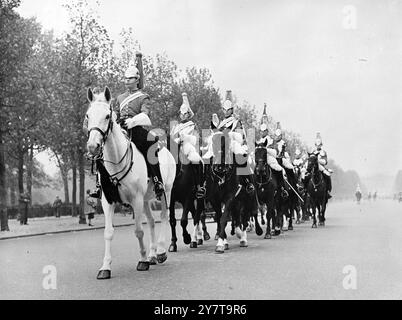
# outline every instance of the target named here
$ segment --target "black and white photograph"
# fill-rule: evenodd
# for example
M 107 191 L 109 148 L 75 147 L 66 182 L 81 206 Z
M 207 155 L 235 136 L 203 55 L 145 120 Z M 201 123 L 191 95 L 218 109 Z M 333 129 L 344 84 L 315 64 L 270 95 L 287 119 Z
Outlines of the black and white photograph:
M 149 302 L 146 312 L 149 316 L 187 318 L 216 316 L 250 318 L 255 301 L 290 300 L 402 300 L 402 0 L 47 0 L 0 0 L 0 300 L 88 300 Z

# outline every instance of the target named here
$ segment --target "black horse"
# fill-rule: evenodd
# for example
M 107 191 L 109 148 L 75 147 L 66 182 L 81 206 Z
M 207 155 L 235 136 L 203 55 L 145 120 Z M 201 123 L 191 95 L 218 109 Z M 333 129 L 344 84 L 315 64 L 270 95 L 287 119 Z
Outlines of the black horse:
M 325 224 L 325 216 L 326 206 L 328 201 L 327 194 L 327 188 L 325 180 L 323 173 L 319 171 L 318 159 L 316 155 L 310 153 L 308 160 L 308 164 L 307 171 L 308 175 L 306 179 L 308 180 L 307 185 L 307 191 L 310 197 L 310 201 L 312 209 L 313 217 L 313 223 L 312 228 L 317 228 L 316 211 L 318 212 L 319 221 L 319 225 L 324 226 Z
M 190 244 L 190 248 L 197 248 L 197 245 L 202 245 L 204 240 L 206 241 L 210 239 L 210 236 L 207 230 L 204 211 L 204 199 L 197 198 L 196 193 L 197 189 L 195 176 L 200 174 L 200 170 L 196 167 L 203 164 L 198 164 L 188 163 L 181 151 L 180 145 L 168 139 L 169 150 L 172 150 L 174 155 L 178 154 L 178 159 L 176 159 L 176 177 L 173 186 L 169 210 L 170 210 L 169 220 L 170 222 L 172 238 L 169 248 L 169 252 L 177 252 L 176 220 L 175 213 L 175 203 L 177 202 L 181 203 L 183 208 L 181 220 L 181 224 L 183 232 L 183 240 L 185 244 Z M 189 212 L 191 212 L 193 220 L 194 228 L 193 236 L 190 235 L 187 230 Z M 202 222 L 203 238 L 200 236 L 199 223 Z
M 263 146 L 257 146 L 255 150 L 255 164 L 254 177 L 256 188 L 258 202 L 261 208 L 264 204 L 266 207 L 266 220 L 267 224 L 266 231 L 264 238 L 267 239 L 271 239 L 271 222 L 273 230 L 279 223 L 275 204 L 277 203 L 279 194 L 278 191 L 278 183 L 276 175 L 277 173 L 271 169 L 267 162 L 267 149 Z M 278 235 L 281 231 L 277 229 L 275 234 Z M 263 212 L 261 218 L 262 222 L 264 221 Z M 279 174 L 283 174 L 280 171 Z
M 250 196 L 242 185 L 237 170 L 239 166 L 236 162 L 228 147 L 229 136 L 226 133 L 216 132 L 212 139 L 212 144 L 214 156 L 211 160 L 211 162 L 207 167 L 206 190 L 207 188 L 206 200 L 209 201 L 216 214 L 215 219 L 217 223 L 217 233 L 214 240 L 219 240 L 215 250 L 219 254 L 230 248 L 227 242 L 227 235 L 225 231 L 228 221 L 232 220 L 232 234 L 235 233 L 241 239 L 240 246 L 247 247 L 246 231 L 249 221 L 251 210 L 256 216 L 257 212 L 256 199 L 254 207 Z
M 295 166 L 295 175 L 297 183 L 297 189 L 296 189 L 301 199 L 300 198 L 296 207 L 296 224 L 302 223 L 307 220 L 309 215 L 308 212 L 308 203 L 309 199 L 308 199 L 306 187 L 302 178 L 302 170 L 299 166 Z

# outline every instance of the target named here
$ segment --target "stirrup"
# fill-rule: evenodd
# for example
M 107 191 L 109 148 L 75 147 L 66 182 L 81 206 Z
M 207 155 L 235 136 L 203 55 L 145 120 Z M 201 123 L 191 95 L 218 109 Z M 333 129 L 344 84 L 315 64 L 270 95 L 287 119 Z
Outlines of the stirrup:
M 101 190 L 98 186 L 93 192 L 88 195 L 93 198 L 97 198 L 100 199 L 101 197 Z
M 282 187 L 281 194 L 283 198 L 288 198 L 289 197 L 289 193 L 287 192 L 288 191 L 283 188 L 285 187 Z
M 196 197 L 197 199 L 201 199 L 205 197 L 206 195 L 206 188 L 202 186 L 203 187 L 199 186 L 196 192 Z
M 254 192 L 255 188 L 253 184 L 252 183 L 248 183 L 246 187 L 246 192 L 249 194 L 253 192 Z
M 154 191 L 158 200 L 161 200 L 161 198 L 165 190 L 162 182 L 161 182 L 157 180 L 155 181 L 154 179 Z

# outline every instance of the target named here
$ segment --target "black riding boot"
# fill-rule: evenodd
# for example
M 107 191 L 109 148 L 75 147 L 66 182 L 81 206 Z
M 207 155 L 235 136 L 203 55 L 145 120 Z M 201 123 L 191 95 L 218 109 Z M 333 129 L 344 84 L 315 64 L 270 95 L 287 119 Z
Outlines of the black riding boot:
M 206 186 L 205 172 L 205 168 L 203 163 L 198 163 L 200 164 L 193 164 L 193 166 L 195 177 L 197 189 L 196 191 L 196 195 L 197 199 L 201 199 L 205 197 L 206 195 L 206 191 L 205 184 Z
M 160 200 L 165 190 L 164 187 L 162 180 L 159 163 L 153 164 L 149 164 L 148 162 L 148 167 L 150 171 L 152 179 L 152 180 L 154 183 L 154 189 L 156 196 L 157 199 Z
M 325 180 L 326 180 L 327 188 L 327 194 L 329 200 L 330 198 L 331 200 L 332 196 L 330 193 L 332 190 L 332 184 L 331 177 L 324 174 Z
M 88 195 L 91 197 L 99 199 L 101 198 L 101 186 L 99 182 L 98 174 L 96 174 L 96 185 L 95 190 L 91 193 Z
M 289 197 L 289 194 L 286 189 L 285 184 L 286 184 L 285 179 L 283 175 L 283 172 L 279 172 L 281 173 L 278 173 L 278 180 L 279 186 L 281 190 L 281 195 L 284 199 L 285 198 Z
M 246 176 L 241 176 L 242 178 L 242 184 L 245 188 L 247 193 L 250 194 L 255 190 L 254 184 L 252 182 L 252 175 L 248 175 Z

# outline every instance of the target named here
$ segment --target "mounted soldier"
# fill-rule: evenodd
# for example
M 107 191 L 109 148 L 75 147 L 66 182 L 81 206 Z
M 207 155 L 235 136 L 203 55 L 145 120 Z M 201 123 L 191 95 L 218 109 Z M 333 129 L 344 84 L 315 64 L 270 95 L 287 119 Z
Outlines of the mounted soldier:
M 277 126 L 275 132 L 274 142 L 274 146 L 276 151 L 276 157 L 281 160 L 282 165 L 285 169 L 294 170 L 294 168 L 291 162 L 289 153 L 286 150 L 286 146 L 287 146 L 285 141 L 283 138 L 280 122 L 277 122 Z
M 319 132 L 317 132 L 315 143 L 315 148 L 312 152 L 317 156 L 319 165 L 319 170 L 322 172 L 326 182 L 328 199 L 332 198 L 332 195 L 329 193 L 332 191 L 332 187 L 331 176 L 332 170 L 325 167 L 328 163 L 328 160 L 327 153 L 322 147 L 323 145 L 321 136 Z
M 190 106 L 188 98 L 186 93 L 182 93 L 183 102 L 180 108 L 180 123 L 172 128 L 171 135 L 176 143 L 181 146 L 183 153 L 187 159 L 187 161 L 191 163 L 194 171 L 197 188 L 197 198 L 201 198 L 205 197 L 206 190 L 205 187 L 205 172 L 204 163 L 196 148 L 197 142 L 196 129 L 196 125 L 191 119 L 193 118 L 194 114 Z
M 117 116 L 117 122 L 128 134 L 138 149 L 144 156 L 147 166 L 148 171 L 153 181 L 156 197 L 160 200 L 164 192 L 164 186 L 162 180 L 157 154 L 156 153 L 158 149 L 156 141 L 156 137 L 144 128 L 152 125 L 148 115 L 151 107 L 151 101 L 149 95 L 143 92 L 144 84 L 144 77 L 142 63 L 142 54 L 137 52 L 135 64 L 128 67 L 124 75 L 124 83 L 127 90 L 122 94 L 117 97 L 113 104 L 113 109 Z M 100 198 L 101 193 L 99 184 L 97 181 L 97 190 L 91 194 L 93 197 Z
M 267 162 L 270 167 L 274 170 L 278 172 L 282 172 L 282 175 L 278 175 L 278 182 L 281 188 L 282 192 L 286 196 L 287 192 L 285 188 L 284 176 L 286 176 L 285 170 L 278 162 L 276 158 L 277 156 L 277 152 L 274 145 L 274 140 L 270 137 L 268 127 L 268 117 L 266 113 L 266 104 L 264 104 L 264 109 L 260 127 L 260 139 L 256 142 L 256 146 L 264 146 L 267 150 Z
M 234 153 L 236 162 L 239 167 L 247 168 L 248 174 L 242 173 L 244 174 L 239 175 L 241 183 L 246 189 L 248 193 L 254 192 L 254 186 L 252 182 L 252 172 L 250 168 L 249 163 L 248 149 L 246 143 L 245 145 L 246 136 L 244 128 L 241 122 L 234 114 L 234 105 L 232 96 L 232 92 L 228 90 L 226 95 L 226 99 L 223 104 L 222 107 L 225 118 L 218 124 L 217 130 L 222 132 L 227 133 L 230 139 L 230 150 Z M 238 158 L 242 159 L 242 163 L 237 163 Z

